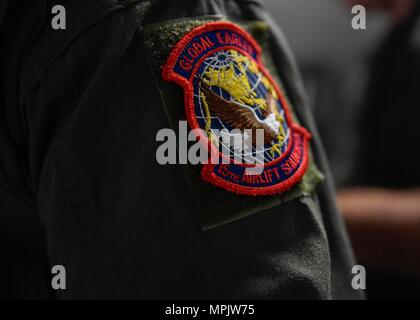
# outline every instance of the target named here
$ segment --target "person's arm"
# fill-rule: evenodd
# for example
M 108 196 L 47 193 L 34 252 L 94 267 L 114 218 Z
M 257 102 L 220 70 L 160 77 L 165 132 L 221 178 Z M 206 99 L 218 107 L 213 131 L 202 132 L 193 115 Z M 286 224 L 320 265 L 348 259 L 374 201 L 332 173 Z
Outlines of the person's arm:
M 178 136 L 178 120 L 186 120 L 183 90 L 162 78 L 162 67 L 169 58 L 169 53 L 190 30 L 209 21 L 208 14 L 230 17 L 230 11 L 236 19 L 265 21 L 263 8 L 255 1 L 226 1 L 226 8 L 215 5 L 211 11 L 199 1 L 176 2 L 154 1 L 151 7 L 121 10 L 87 29 L 79 35 L 51 62 L 36 86 L 26 97 L 25 105 L 29 120 L 32 176 L 37 189 L 39 212 L 47 233 L 50 264 L 66 266 L 68 290 L 60 292 L 60 298 L 156 298 L 233 299 L 237 298 L 302 299 L 359 299 L 364 297 L 351 287 L 351 267 L 354 263 L 341 222 L 332 199 L 331 178 L 310 191 L 306 182 L 297 191 L 297 196 L 285 199 L 262 197 L 241 197 L 211 185 L 202 180 L 199 166 L 190 170 L 182 165 L 162 166 L 156 161 L 157 131 L 173 127 Z M 294 64 L 280 35 L 271 35 L 265 24 L 254 24 L 268 55 L 275 57 L 275 71 L 280 75 L 297 115 L 305 125 L 310 117 L 299 92 Z M 256 213 L 203 232 L 199 210 L 217 214 L 248 213 L 252 205 Z M 327 175 L 327 167 L 315 128 L 309 128 L 313 135 L 312 141 L 314 160 Z M 144 21 L 141 13 L 147 11 Z
M 347 223 L 356 253 L 360 262 L 373 266 L 420 274 L 420 189 L 402 191 L 368 188 L 354 188 L 341 191 L 338 196 L 339 205 Z

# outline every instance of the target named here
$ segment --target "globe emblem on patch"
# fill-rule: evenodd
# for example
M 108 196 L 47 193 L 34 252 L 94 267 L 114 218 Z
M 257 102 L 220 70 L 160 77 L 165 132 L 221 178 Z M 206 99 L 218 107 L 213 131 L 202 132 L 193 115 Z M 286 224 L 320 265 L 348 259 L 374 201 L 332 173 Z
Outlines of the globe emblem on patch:
M 290 141 L 291 133 L 283 107 L 278 95 L 270 80 L 261 71 L 255 61 L 243 54 L 235 50 L 222 50 L 216 52 L 205 59 L 195 76 L 194 85 L 195 115 L 201 128 L 206 131 L 209 138 L 218 148 L 235 160 L 245 164 L 257 161 L 264 163 L 269 163 L 275 160 L 286 151 Z M 257 145 L 256 136 L 258 128 L 264 133 L 263 145 Z M 238 145 L 235 141 L 243 142 Z
M 311 135 L 307 130 L 294 122 L 288 102 L 279 87 L 264 66 L 262 59 L 262 49 L 251 35 L 239 26 L 228 22 L 209 22 L 190 31 L 175 45 L 162 71 L 163 80 L 174 82 L 183 89 L 185 113 L 190 129 L 199 131 L 198 138 L 208 149 L 210 159 L 216 153 L 229 161 L 203 163 L 201 174 L 203 180 L 228 191 L 247 196 L 264 196 L 280 194 L 289 191 L 301 181 L 307 170 L 309 161 L 309 142 Z M 242 142 L 237 144 L 234 140 Z

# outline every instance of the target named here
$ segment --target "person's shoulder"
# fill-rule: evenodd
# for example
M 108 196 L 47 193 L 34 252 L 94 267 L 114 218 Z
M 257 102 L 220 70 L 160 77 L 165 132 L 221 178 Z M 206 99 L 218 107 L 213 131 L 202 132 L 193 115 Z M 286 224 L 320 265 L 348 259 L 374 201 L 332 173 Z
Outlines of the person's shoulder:
M 141 15 L 143 11 L 138 9 L 139 6 L 146 6 L 149 1 L 139 0 L 62 0 L 59 5 L 55 0 L 40 0 L 35 2 L 33 9 L 39 11 L 45 11 L 43 15 L 46 18 L 44 22 L 45 26 L 51 25 L 54 15 L 61 13 L 64 11 L 66 16 L 66 28 L 61 30 L 66 31 L 56 34 L 63 36 L 65 32 L 66 39 L 77 36 L 88 28 L 100 23 L 115 14 L 122 13 L 134 13 Z M 45 28 L 46 35 L 49 35 L 53 34 L 54 28 Z
M 142 3 L 149 2 L 144 0 L 88 0 L 90 1 L 82 0 L 64 0 L 57 4 L 57 1 L 53 0 L 41 0 L 46 8 L 52 8 L 58 5 L 63 6 L 67 11 L 68 14 L 73 15 L 77 22 L 84 24 L 90 22 L 96 18 L 100 19 L 108 14 L 134 6 Z
M 22 91 L 26 91 L 35 85 L 42 74 L 56 59 L 64 54 L 76 43 L 96 30 L 106 29 L 98 32 L 98 36 L 117 30 L 124 32 L 138 28 L 146 11 L 141 8 L 148 6 L 148 1 L 140 0 L 62 0 L 59 5 L 53 0 L 37 0 L 32 3 L 25 21 L 25 26 L 31 26 L 35 24 L 38 31 L 36 36 L 31 35 L 22 63 L 23 78 Z M 65 18 L 60 20 L 60 13 Z M 58 27 L 54 28 L 54 23 L 58 24 Z

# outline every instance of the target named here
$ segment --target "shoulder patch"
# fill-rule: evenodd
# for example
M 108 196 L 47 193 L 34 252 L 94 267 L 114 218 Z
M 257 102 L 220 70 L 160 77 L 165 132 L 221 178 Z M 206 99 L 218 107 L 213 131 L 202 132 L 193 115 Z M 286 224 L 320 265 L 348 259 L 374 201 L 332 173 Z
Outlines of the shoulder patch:
M 216 186 L 235 193 L 250 196 L 276 195 L 289 191 L 300 182 L 308 169 L 310 133 L 295 122 L 286 98 L 281 90 L 263 64 L 261 48 L 251 35 L 239 26 L 229 22 L 209 22 L 192 30 L 177 43 L 171 53 L 162 73 L 164 80 L 174 82 L 183 88 L 186 117 L 191 129 L 201 129 L 200 139 L 209 149 L 209 155 L 216 153 L 228 160 L 218 164 L 204 164 L 201 175 L 204 180 Z M 251 165 L 246 158 L 246 153 L 230 146 L 228 152 L 220 153 L 220 147 L 223 142 L 221 131 L 233 136 L 233 132 L 241 132 L 246 142 L 247 132 L 252 134 L 248 140 L 251 151 L 261 161 L 252 167 L 259 168 L 249 175 Z M 258 146 L 252 136 L 259 129 L 263 130 L 263 140 Z

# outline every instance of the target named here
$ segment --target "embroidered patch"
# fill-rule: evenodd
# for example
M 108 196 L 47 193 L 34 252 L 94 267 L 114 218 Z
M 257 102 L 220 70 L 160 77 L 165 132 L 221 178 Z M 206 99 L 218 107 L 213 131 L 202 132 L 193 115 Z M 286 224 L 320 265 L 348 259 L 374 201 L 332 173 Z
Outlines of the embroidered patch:
M 246 132 L 253 132 L 259 129 L 264 130 L 263 142 L 258 148 L 252 134 L 248 144 L 252 152 L 260 162 L 256 165 L 258 174 L 249 174 L 248 168 L 256 166 L 250 164 L 243 150 L 228 146 L 228 163 L 203 165 L 202 176 L 204 180 L 229 191 L 245 195 L 274 195 L 288 191 L 301 181 L 307 170 L 309 159 L 309 145 L 310 133 L 294 122 L 288 103 L 280 89 L 263 65 L 261 56 L 262 52 L 260 47 L 250 34 L 238 26 L 229 22 L 210 22 L 194 29 L 185 36 L 173 49 L 162 73 L 164 80 L 174 82 L 183 88 L 187 120 L 191 129 L 201 129 L 205 134 L 200 135 L 200 141 L 210 148 L 210 154 L 220 153 L 220 146 L 226 141 L 220 132 L 242 132 L 246 139 Z

